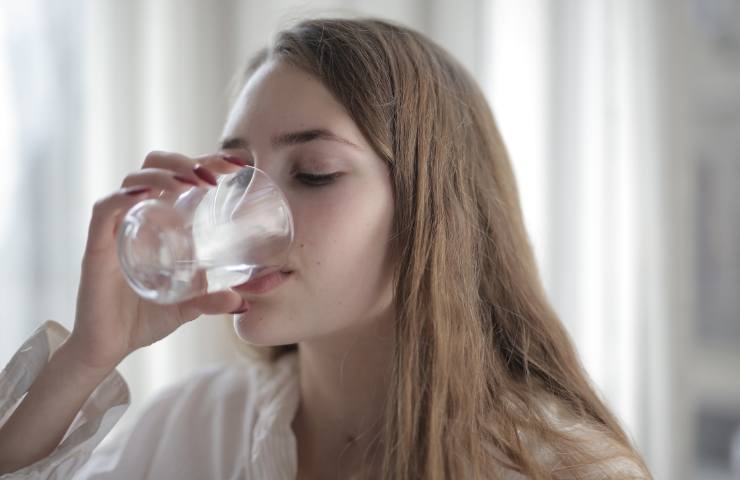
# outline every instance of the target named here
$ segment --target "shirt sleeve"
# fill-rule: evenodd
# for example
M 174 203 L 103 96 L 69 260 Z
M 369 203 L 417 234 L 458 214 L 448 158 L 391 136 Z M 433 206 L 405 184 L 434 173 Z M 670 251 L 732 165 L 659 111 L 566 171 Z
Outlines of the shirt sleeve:
M 85 402 L 65 433 L 59 445 L 50 455 L 17 471 L 0 475 L 0 480 L 41 479 L 69 479 L 87 462 L 95 449 L 123 415 L 130 403 L 130 394 L 128 386 L 123 378 L 117 370 L 113 370 L 96 388 Z M 20 403 L 51 357 L 70 333 L 60 324 L 52 320 L 48 320 L 38 327 L 13 356 L 0 374 L 0 427 L 4 424 Z

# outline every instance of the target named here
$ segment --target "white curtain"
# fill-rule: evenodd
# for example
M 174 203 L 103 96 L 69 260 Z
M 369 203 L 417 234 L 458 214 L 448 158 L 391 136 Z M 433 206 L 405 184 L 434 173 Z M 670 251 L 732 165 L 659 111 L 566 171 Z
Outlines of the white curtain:
M 645 454 L 657 478 L 679 478 L 669 461 L 671 454 L 667 349 L 669 342 L 660 283 L 662 277 L 661 155 L 652 129 L 656 118 L 655 1 L 562 0 L 378 1 L 273 2 L 239 1 L 68 1 L 34 0 L 0 5 L 0 288 L 3 313 L 0 359 L 4 364 L 20 342 L 43 320 L 51 317 L 72 328 L 81 254 L 93 201 L 117 187 L 125 174 L 138 168 L 149 149 L 174 150 L 193 155 L 214 151 L 226 110 L 226 87 L 236 70 L 285 20 L 323 12 L 365 13 L 396 20 L 427 33 L 457 56 L 480 81 L 492 105 L 512 157 L 530 235 L 550 299 L 572 335 L 594 383 Z M 150 394 L 206 364 L 232 359 L 228 318 L 206 317 L 187 325 L 168 338 L 127 358 L 120 368 L 131 385 L 134 402 L 123 423 L 131 420 Z
M 615 2 L 606 0 L 545 2 L 534 0 L 511 2 L 503 0 L 484 4 L 484 69 L 480 78 L 486 88 L 513 160 L 520 188 L 525 217 L 548 293 L 579 349 L 583 363 L 606 402 L 613 408 L 647 459 L 656 478 L 680 478 L 670 462 L 672 447 L 669 428 L 672 409 L 667 382 L 669 334 L 662 295 L 663 262 L 662 167 L 656 128 L 660 104 L 656 82 L 660 75 L 657 59 L 656 2 L 626 0 Z

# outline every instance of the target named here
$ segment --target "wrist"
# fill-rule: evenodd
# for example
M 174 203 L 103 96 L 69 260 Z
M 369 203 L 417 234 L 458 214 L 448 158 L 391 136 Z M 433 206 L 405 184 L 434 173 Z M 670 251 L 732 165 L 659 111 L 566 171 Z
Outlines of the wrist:
M 73 375 L 75 379 L 84 384 L 97 384 L 110 374 L 116 367 L 119 362 L 113 363 L 103 362 L 93 363 L 85 360 L 80 350 L 68 338 L 54 353 L 50 359 L 50 363 L 61 372 L 65 372 L 66 375 Z

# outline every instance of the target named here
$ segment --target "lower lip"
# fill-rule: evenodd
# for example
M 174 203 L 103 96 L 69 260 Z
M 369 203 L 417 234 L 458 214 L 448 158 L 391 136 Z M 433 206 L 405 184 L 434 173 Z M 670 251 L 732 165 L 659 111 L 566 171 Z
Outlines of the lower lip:
M 265 293 L 276 288 L 287 280 L 293 272 L 288 272 L 286 273 L 278 271 L 249 281 L 233 288 L 235 290 L 257 294 Z

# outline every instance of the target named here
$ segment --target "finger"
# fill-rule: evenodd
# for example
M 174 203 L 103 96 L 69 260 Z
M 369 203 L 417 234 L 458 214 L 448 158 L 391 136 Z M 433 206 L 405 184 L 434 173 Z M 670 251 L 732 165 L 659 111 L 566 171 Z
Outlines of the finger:
M 220 175 L 225 175 L 237 171 L 243 167 L 224 161 L 219 162 L 205 161 L 203 163 L 199 162 L 194 165 L 193 169 L 193 173 L 202 180 L 212 186 L 217 186 L 217 177 Z
M 184 155 L 172 152 L 152 151 L 146 156 L 141 168 L 142 171 L 152 170 L 163 171 L 171 171 L 173 178 L 187 184 L 194 184 L 200 186 L 208 186 L 206 182 L 193 173 L 193 168 L 197 162 Z
M 204 295 L 185 302 L 179 305 L 181 317 L 185 319 L 192 319 L 202 314 L 206 314 L 210 315 L 217 314 L 231 313 L 238 310 L 243 310 L 249 307 L 248 303 L 237 293 L 229 290 Z
M 134 205 L 152 195 L 151 187 L 144 185 L 138 185 L 118 190 L 99 200 L 95 203 L 89 227 L 86 252 L 94 252 L 111 249 L 115 243 L 115 233 L 116 227 L 123 215 Z
M 154 189 L 174 190 L 177 191 L 186 189 L 193 186 L 205 186 L 205 182 L 196 177 L 192 172 L 185 176 L 167 169 L 153 167 L 137 171 L 130 174 L 125 177 L 122 183 L 122 187 L 128 187 L 136 185 L 145 185 L 150 186 Z
M 195 163 L 202 165 L 210 171 L 220 174 L 230 173 L 238 170 L 248 165 L 254 165 L 253 159 L 243 154 L 237 155 L 220 153 L 218 154 L 209 154 L 198 156 L 193 159 Z
M 250 159 L 244 158 L 244 155 L 240 155 L 213 153 L 191 158 L 175 152 L 151 151 L 145 158 L 142 169 L 151 168 L 158 168 L 171 170 L 182 176 L 193 178 L 193 168 L 196 164 L 200 164 L 211 172 L 219 174 L 230 173 L 252 163 Z
M 152 151 L 147 154 L 141 167 L 141 169 L 152 168 L 159 168 L 166 169 L 182 173 L 187 173 L 195 163 L 192 159 L 184 155 L 174 152 L 156 151 Z

